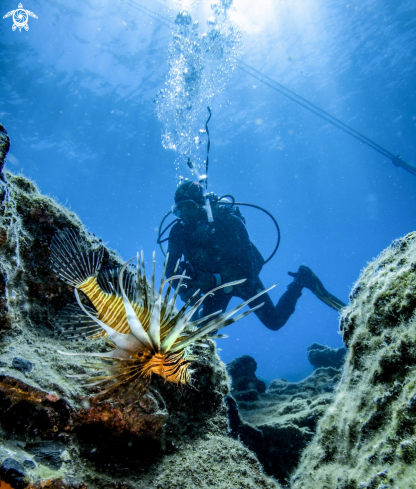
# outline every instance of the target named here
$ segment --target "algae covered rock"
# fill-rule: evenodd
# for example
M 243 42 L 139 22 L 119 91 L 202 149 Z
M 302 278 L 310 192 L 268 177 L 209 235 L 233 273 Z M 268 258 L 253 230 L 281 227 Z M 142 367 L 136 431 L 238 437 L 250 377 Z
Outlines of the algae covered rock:
M 225 367 L 219 359 L 213 341 L 207 349 L 195 346 L 189 350 L 196 360 L 192 363 L 194 384 L 181 394 L 176 386 L 159 379 L 152 384 L 152 393 L 127 411 L 115 403 L 105 402 L 99 403 L 80 385 L 80 381 L 65 375 L 85 373 L 79 358 L 60 355 L 57 351 L 106 351 L 105 339 L 81 341 L 75 344 L 56 332 L 54 325 L 56 314 L 69 303 L 75 303 L 73 290 L 54 276 L 49 263 L 49 245 L 57 229 L 75 229 L 87 243 L 95 244 L 99 240 L 88 233 L 76 215 L 50 198 L 41 194 L 34 183 L 21 176 L 5 173 L 6 182 L 0 189 L 0 464 L 9 459 L 24 467 L 23 479 L 9 482 L 16 487 L 74 488 L 99 487 L 160 487 L 169 488 L 218 487 L 277 488 L 277 484 L 265 475 L 255 455 L 236 441 L 228 437 L 227 409 L 224 400 L 229 388 Z M 104 248 L 103 265 L 120 265 L 123 261 L 114 251 Z
M 333 402 L 319 422 L 316 437 L 304 452 L 302 459 L 292 482 L 292 489 L 372 489 L 379 488 L 416 489 L 416 244 L 416 231 L 394 242 L 363 271 L 351 294 L 351 303 L 342 313 L 341 328 L 348 350 L 343 376 Z

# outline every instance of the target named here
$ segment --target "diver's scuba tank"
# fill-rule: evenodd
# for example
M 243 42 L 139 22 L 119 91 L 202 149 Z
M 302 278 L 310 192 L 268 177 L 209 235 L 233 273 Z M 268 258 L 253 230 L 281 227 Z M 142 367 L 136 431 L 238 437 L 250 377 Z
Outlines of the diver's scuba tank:
M 207 219 L 209 223 L 212 223 L 214 220 L 212 212 L 210 200 L 209 196 L 206 196 L 205 199 L 205 210 L 207 214 Z

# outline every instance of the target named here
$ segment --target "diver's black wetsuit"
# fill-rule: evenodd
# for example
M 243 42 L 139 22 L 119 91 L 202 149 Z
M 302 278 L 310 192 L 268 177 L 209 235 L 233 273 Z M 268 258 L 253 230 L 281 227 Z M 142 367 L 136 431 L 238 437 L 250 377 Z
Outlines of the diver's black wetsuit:
M 206 298 L 203 307 L 203 317 L 220 310 L 225 311 L 229 302 L 233 296 L 246 300 L 265 289 L 258 275 L 261 269 L 262 262 L 261 255 L 250 241 L 245 225 L 239 217 L 230 212 L 224 211 L 214 213 L 214 223 L 207 223 L 206 219 L 185 225 L 181 220 L 173 226 L 169 236 L 167 277 L 172 277 L 178 259 L 183 259 L 191 264 L 194 269 L 211 274 L 219 274 L 222 284 L 242 279 L 248 279 L 243 284 L 229 288 L 218 290 L 214 296 Z M 293 281 L 286 290 L 275 307 L 268 294 L 264 294 L 250 304 L 251 308 L 260 303 L 265 304 L 254 312 L 264 325 L 271 330 L 278 330 L 285 324 L 295 309 L 296 303 L 301 294 L 302 287 Z M 216 286 L 214 278 L 212 285 L 200 291 L 204 293 Z M 187 268 L 184 264 L 182 272 Z M 192 281 L 188 286 L 192 287 Z

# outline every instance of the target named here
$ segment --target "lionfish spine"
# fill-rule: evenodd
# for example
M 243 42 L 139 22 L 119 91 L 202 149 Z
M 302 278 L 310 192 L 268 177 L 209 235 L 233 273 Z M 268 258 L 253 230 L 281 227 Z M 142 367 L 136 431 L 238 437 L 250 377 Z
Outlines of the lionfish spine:
M 60 334 L 64 336 L 67 339 L 78 341 L 87 338 L 97 338 L 102 336 L 103 334 L 102 328 L 81 311 L 79 307 L 69 303 L 65 308 L 60 311 L 56 319 L 56 326 Z M 95 311 L 87 307 L 93 315 L 97 313 Z
M 83 284 L 86 280 L 96 275 L 100 269 L 104 250 L 101 246 L 98 251 L 90 250 L 88 244 L 82 241 L 79 235 L 74 230 L 66 229 L 56 233 L 52 240 L 50 248 L 50 256 L 53 271 L 65 282 L 74 287 L 78 287 Z

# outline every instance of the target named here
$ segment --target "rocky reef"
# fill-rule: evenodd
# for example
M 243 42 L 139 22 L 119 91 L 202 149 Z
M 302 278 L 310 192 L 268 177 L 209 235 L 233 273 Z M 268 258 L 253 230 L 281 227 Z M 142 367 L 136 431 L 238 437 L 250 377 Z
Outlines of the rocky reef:
M 416 489 L 416 244 L 416 231 L 396 241 L 365 268 L 350 294 L 351 303 L 343 312 L 341 319 L 341 329 L 348 351 L 344 372 L 333 401 L 319 422 L 315 438 L 306 449 L 292 481 L 292 488 L 325 489 Z
M 214 342 L 210 342 L 209 348 L 192 347 L 194 388 L 186 388 L 182 396 L 175 385 L 155 380 L 152 393 L 127 411 L 115 403 L 98 403 L 80 383 L 65 374 L 82 374 L 85 370 L 74 357 L 60 355 L 56 350 L 89 352 L 106 349 L 104 339 L 82 341 L 75 344 L 57 333 L 54 324 L 57 313 L 68 303 L 75 303 L 72 289 L 54 276 L 49 265 L 49 247 L 52 237 L 58 229 L 75 229 L 87 243 L 98 239 L 88 233 L 76 215 L 50 198 L 41 194 L 35 184 L 22 176 L 5 172 L 1 174 L 0 202 L 0 476 L 2 487 L 23 488 L 164 488 L 278 488 L 278 484 L 264 473 L 255 455 L 238 441 L 228 436 L 229 428 L 225 398 L 229 390 L 229 382 L 224 365 L 217 356 Z M 0 171 L 3 167 L 9 143 L 5 130 L 0 125 Z M 105 248 L 103 266 L 121 264 L 122 260 L 114 251 Z
M 314 343 L 308 347 L 307 353 L 309 362 L 313 365 L 314 368 L 327 367 L 332 367 L 337 369 L 342 368 L 344 363 L 347 350 L 345 347 L 334 349 L 327 346 Z
M 288 382 L 284 379 L 273 380 L 266 390 L 265 383 L 255 376 L 257 365 L 253 358 L 246 355 L 234 360 L 227 365 L 227 369 L 232 379 L 232 396 L 228 397 L 231 434 L 242 441 L 257 454 L 267 473 L 275 477 L 281 483 L 287 487 L 291 475 L 298 465 L 302 452 L 314 436 L 317 423 L 332 401 L 335 388 L 341 377 L 341 364 L 336 367 L 319 367 L 310 376 L 299 382 Z M 338 351 L 322 345 L 314 344 L 312 349 L 322 352 L 321 361 L 325 364 L 329 363 L 333 357 L 337 357 Z
M 282 379 L 275 379 L 265 391 L 258 389 L 255 380 L 255 361 L 244 358 L 234 360 L 229 371 L 233 378 L 232 395 L 228 400 L 232 434 L 240 439 L 255 452 L 267 471 L 290 489 L 416 489 L 416 231 L 395 241 L 362 272 L 350 295 L 350 305 L 343 310 L 340 327 L 347 348 L 333 349 L 317 344 L 308 347 L 308 357 L 315 370 L 309 377 L 300 382 L 290 383 Z
M 39 192 L 35 184 L 23 176 L 4 172 L 4 163 L 10 144 L 6 131 L 0 124 L 0 489 L 79 489 L 101 488 L 174 489 L 214 488 L 225 489 L 272 489 L 284 486 L 295 489 L 416 489 L 416 232 L 396 241 L 365 269 L 351 292 L 350 305 L 343 310 L 340 327 L 347 349 L 335 350 L 315 343 L 308 350 L 308 357 L 315 370 L 308 378 L 296 383 L 277 378 L 267 387 L 255 374 L 257 366 L 253 358 L 246 356 L 234 360 L 227 366 L 232 383 L 212 341 L 208 348 L 190 347 L 194 383 L 181 394 L 174 384 L 155 379 L 150 394 L 128 410 L 113 402 L 99 402 L 69 374 L 82 374 L 86 370 L 75 357 L 61 355 L 57 351 L 106 351 L 105 339 L 73 342 L 58 334 L 55 326 L 57 313 L 68 304 L 75 304 L 73 290 L 55 277 L 50 268 L 49 247 L 56 230 L 75 229 L 86 243 L 97 243 L 98 239 L 86 231 L 81 221 L 74 213 Z M 103 265 L 119 265 L 123 260 L 112 250 L 104 247 Z

